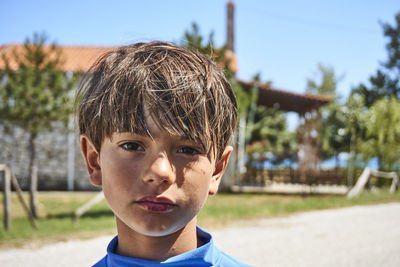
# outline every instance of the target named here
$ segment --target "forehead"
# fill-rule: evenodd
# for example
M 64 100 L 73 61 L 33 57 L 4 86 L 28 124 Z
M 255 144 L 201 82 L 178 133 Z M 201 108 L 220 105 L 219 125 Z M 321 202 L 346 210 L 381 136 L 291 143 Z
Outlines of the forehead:
M 151 112 L 149 108 L 145 106 L 144 110 L 145 134 L 147 136 L 153 139 L 165 138 L 166 136 L 171 137 L 177 139 L 190 139 L 190 137 L 185 134 L 184 134 L 172 129 L 168 129 L 162 126 L 163 125 L 161 120 L 157 116 L 157 114 Z M 137 133 L 135 134 L 139 134 L 141 133 Z
M 188 140 L 195 141 L 205 146 L 203 138 L 197 138 L 192 135 L 189 135 L 182 131 L 178 128 L 174 128 L 166 124 L 161 117 L 161 114 L 156 110 L 152 110 L 149 106 L 144 105 L 143 110 L 143 115 L 141 119 L 140 127 L 131 127 L 130 129 L 122 128 L 117 129 L 113 134 L 112 132 L 110 138 L 117 136 L 122 137 L 120 136 L 137 135 L 147 137 L 151 139 L 170 138 L 182 140 Z

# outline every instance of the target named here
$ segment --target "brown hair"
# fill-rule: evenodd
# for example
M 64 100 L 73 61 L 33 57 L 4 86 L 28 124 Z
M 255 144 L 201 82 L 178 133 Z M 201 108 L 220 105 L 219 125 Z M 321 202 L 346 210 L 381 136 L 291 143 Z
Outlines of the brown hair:
M 144 108 L 148 109 L 157 126 L 171 133 L 175 133 L 201 143 L 209 154 L 212 150 L 219 158 L 228 144 L 236 126 L 237 114 L 237 107 L 236 100 L 230 85 L 221 70 L 207 57 L 194 51 L 165 42 L 154 41 L 147 43 L 139 43 L 120 47 L 103 55 L 90 69 L 77 92 L 75 103 L 75 110 L 77 114 L 80 134 L 87 134 L 99 152 L 103 138 L 111 137 L 114 132 L 132 132 L 151 136 L 147 128 L 144 115 Z

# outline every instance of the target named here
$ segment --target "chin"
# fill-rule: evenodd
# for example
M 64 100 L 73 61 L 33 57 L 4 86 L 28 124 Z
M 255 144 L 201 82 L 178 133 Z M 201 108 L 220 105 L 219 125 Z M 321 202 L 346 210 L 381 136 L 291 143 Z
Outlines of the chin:
M 128 216 L 129 217 L 122 218 L 116 215 L 117 221 L 117 227 L 119 224 L 119 230 L 135 233 L 146 236 L 153 237 L 158 237 L 167 236 L 175 233 L 183 229 L 187 226 L 192 225 L 195 227 L 196 223 L 196 220 L 188 218 L 185 219 L 181 217 L 180 219 L 176 220 L 176 218 L 171 220 L 171 219 L 160 218 L 156 216 L 151 218 L 149 217 L 143 220 L 143 216 L 138 216 L 133 218 Z M 141 220 L 138 219 L 141 218 Z
M 183 226 L 173 226 L 159 225 L 149 226 L 151 225 L 147 225 L 143 227 L 132 227 L 131 229 L 134 231 L 146 236 L 156 237 L 160 237 L 170 235 L 174 233 L 175 233 L 183 228 Z

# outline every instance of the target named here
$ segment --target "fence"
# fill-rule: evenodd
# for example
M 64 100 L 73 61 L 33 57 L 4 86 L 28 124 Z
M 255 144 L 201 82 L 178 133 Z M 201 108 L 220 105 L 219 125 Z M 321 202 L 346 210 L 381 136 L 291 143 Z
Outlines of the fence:
M 7 231 L 11 228 L 11 184 L 15 188 L 18 198 L 22 205 L 30 220 L 32 227 L 37 228 L 37 225 L 33 216 L 28 206 L 23 197 L 22 191 L 19 184 L 17 179 L 8 166 L 4 164 L 0 164 L 0 173 L 4 172 L 4 179 L 3 184 L 4 196 L 3 200 L 4 212 L 4 226 Z
M 256 185 L 263 186 L 267 184 L 272 182 L 281 183 L 287 183 L 306 184 L 311 185 L 315 184 L 330 185 L 344 185 L 346 182 L 345 176 L 345 172 L 340 169 L 324 170 L 320 170 L 317 172 L 310 173 L 304 177 L 300 172 L 294 169 L 289 168 L 279 169 L 267 169 L 249 168 L 241 180 L 241 185 Z

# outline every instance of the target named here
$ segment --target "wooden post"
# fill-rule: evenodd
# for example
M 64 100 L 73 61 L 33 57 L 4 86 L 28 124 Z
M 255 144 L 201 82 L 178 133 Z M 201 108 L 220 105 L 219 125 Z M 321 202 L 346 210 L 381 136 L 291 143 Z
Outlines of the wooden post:
M 11 182 L 17 192 L 18 196 L 18 197 L 26 213 L 27 213 L 30 220 L 31 225 L 37 230 L 37 226 L 33 216 L 28 206 L 23 197 L 22 191 L 19 185 L 18 181 L 11 171 L 6 165 L 2 164 L 0 164 L 0 171 L 4 171 L 5 175 L 4 184 L 4 199 L 5 215 L 5 219 L 4 224 L 7 231 L 10 229 L 11 225 Z
M 25 211 L 28 215 L 30 222 L 33 228 L 37 229 L 38 228 L 34 217 L 31 211 L 28 206 L 28 205 L 23 197 L 22 191 L 19 185 L 18 181 L 14 175 L 10 172 L 12 179 L 12 181 L 13 185 L 16 190 L 20 201 Z
M 364 170 L 360 177 L 359 177 L 355 186 L 348 192 L 347 196 L 348 198 L 352 198 L 358 196 L 362 191 L 369 180 L 370 176 L 374 176 L 383 178 L 392 179 L 392 184 L 390 189 L 390 193 L 394 193 L 396 189 L 396 187 L 399 183 L 399 178 L 396 172 L 384 172 L 373 170 L 372 170 L 367 167 Z
M 80 217 L 92 207 L 98 203 L 104 198 L 104 194 L 103 191 L 100 191 L 100 192 L 96 194 L 94 198 L 91 199 L 91 200 L 80 207 L 75 211 L 75 217 L 74 219 L 76 223 Z
M 9 231 L 11 226 L 11 176 L 5 165 L 0 165 L 0 171 L 4 172 L 4 184 L 3 182 L 4 190 L 4 226 L 7 231 Z
M 372 171 L 372 175 L 379 177 L 387 178 L 392 179 L 393 179 L 392 182 L 390 189 L 390 193 L 394 194 L 393 193 L 395 192 L 397 184 L 398 184 L 398 180 L 399 180 L 398 176 L 396 172 L 392 172 L 388 173 L 379 171 Z
M 348 192 L 347 196 L 348 198 L 352 198 L 357 196 L 360 194 L 367 183 L 371 173 L 371 170 L 367 167 L 366 167 L 358 179 L 356 185 Z

